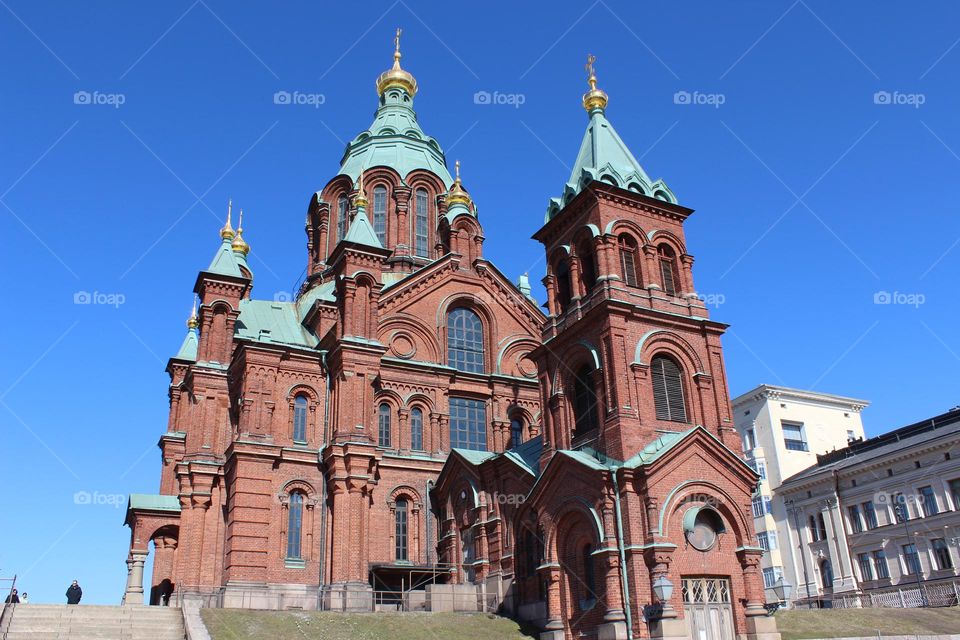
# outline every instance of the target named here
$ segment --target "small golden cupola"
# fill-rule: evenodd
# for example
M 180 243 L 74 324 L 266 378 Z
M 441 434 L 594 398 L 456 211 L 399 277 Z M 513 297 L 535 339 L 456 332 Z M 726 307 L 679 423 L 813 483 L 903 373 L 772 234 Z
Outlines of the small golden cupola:
M 220 233 L 221 238 L 225 240 L 231 240 L 234 238 L 235 234 L 231 224 L 232 199 L 228 201 L 228 214 L 224 226 L 221 228 Z
M 378 78 L 376 83 L 378 93 L 381 97 L 389 89 L 393 87 L 399 87 L 408 93 L 411 98 L 414 97 L 418 89 L 416 80 L 412 74 L 401 68 L 400 61 L 402 56 L 400 50 L 400 38 L 402 31 L 398 26 L 394 40 L 395 45 L 394 60 L 392 68 L 382 73 Z
M 241 209 L 236 233 L 231 246 L 234 252 L 243 254 L 245 256 L 249 253 L 250 247 L 242 237 L 243 227 L 242 229 L 243 219 L 243 210 Z
M 588 74 L 588 83 L 591 89 L 583 95 L 582 103 L 585 109 L 588 113 L 597 109 L 604 110 L 608 103 L 608 95 L 601 89 L 597 89 L 597 79 L 595 73 L 594 64 L 596 57 L 589 53 L 585 67 Z
M 454 206 L 461 205 L 465 207 L 469 210 L 472 206 L 472 200 L 467 191 L 463 188 L 460 173 L 460 160 L 455 161 L 455 177 L 454 182 L 446 196 L 446 202 L 448 209 L 452 209 Z

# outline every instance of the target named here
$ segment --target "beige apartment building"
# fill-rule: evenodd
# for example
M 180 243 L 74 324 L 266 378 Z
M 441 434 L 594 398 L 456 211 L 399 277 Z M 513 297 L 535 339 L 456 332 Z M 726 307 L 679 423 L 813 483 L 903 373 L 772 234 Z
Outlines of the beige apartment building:
M 810 583 L 811 565 L 803 566 L 804 557 L 791 551 L 796 545 L 790 530 L 797 527 L 791 520 L 799 517 L 798 513 L 788 508 L 780 490 L 783 481 L 817 464 L 818 455 L 846 448 L 848 444 L 865 438 L 860 412 L 870 403 L 861 399 L 764 384 L 734 399 L 733 406 L 736 427 L 740 435 L 746 460 L 759 474 L 761 478 L 752 506 L 759 546 L 765 549 L 761 563 L 765 587 L 770 590 L 780 578 L 794 586 L 794 596 L 802 598 L 805 584 Z
M 948 412 L 823 455 L 810 467 L 784 480 L 776 492 L 787 508 L 790 538 L 780 549 L 785 566 L 800 565 L 800 579 L 794 582 L 795 600 L 829 600 L 833 597 L 858 594 L 872 601 L 885 594 L 912 592 L 919 601 L 882 605 L 887 606 L 923 606 L 925 599 L 941 598 L 940 604 L 954 604 L 960 596 L 960 583 L 956 582 L 960 556 L 960 407 Z

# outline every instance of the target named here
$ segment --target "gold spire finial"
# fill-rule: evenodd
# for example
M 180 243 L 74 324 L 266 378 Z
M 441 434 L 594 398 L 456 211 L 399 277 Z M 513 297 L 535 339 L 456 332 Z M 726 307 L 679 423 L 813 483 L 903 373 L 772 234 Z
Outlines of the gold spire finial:
M 597 80 L 594 65 L 597 57 L 592 54 L 588 54 L 587 63 L 585 66 L 588 76 L 587 80 L 590 90 L 583 95 L 583 106 L 589 112 L 598 109 L 603 110 L 607 106 L 608 100 L 607 94 L 602 90 L 597 88 Z
M 382 73 L 377 80 L 377 88 L 378 94 L 382 96 L 390 87 L 398 87 L 404 90 L 412 97 L 417 93 L 417 83 L 413 75 L 401 68 L 400 63 L 402 55 L 400 49 L 400 37 L 402 33 L 402 29 L 397 27 L 394 38 L 395 50 L 393 56 L 394 59 L 392 68 Z
M 235 238 L 234 238 L 231 246 L 233 251 L 241 253 L 245 256 L 249 253 L 250 249 L 249 245 L 245 241 L 242 237 L 243 227 L 242 229 L 243 210 L 241 209 Z
M 190 315 L 186 324 L 189 329 L 196 329 L 199 325 L 197 314 L 196 298 L 194 295 L 193 301 L 192 310 Z
M 473 202 L 467 192 L 463 187 L 460 175 L 460 160 L 455 160 L 455 177 L 454 182 L 446 197 L 447 206 L 450 207 L 456 204 L 462 204 L 469 208 Z
M 231 221 L 232 199 L 228 200 L 228 213 L 226 219 L 225 225 L 221 228 L 220 233 L 221 239 L 231 239 L 234 237 L 235 233 L 231 225 Z
M 361 167 L 359 175 L 357 193 L 354 197 L 353 202 L 354 207 L 358 209 L 362 207 L 365 208 L 368 206 L 368 201 L 366 197 L 363 183 L 364 169 Z

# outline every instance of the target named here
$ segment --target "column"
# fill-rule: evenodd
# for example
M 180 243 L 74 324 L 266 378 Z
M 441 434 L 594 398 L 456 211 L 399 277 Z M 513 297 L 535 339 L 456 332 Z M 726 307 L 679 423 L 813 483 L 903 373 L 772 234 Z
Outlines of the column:
M 737 552 L 743 572 L 743 578 L 746 600 L 745 616 L 749 617 L 756 616 L 767 616 L 767 611 L 764 605 L 765 598 L 763 594 L 763 587 L 762 578 L 759 566 L 763 552 L 761 548 L 746 548 Z
M 138 605 L 144 603 L 143 573 L 145 561 L 148 553 L 144 552 L 131 551 L 126 563 L 128 568 L 128 576 L 127 585 L 123 601 L 124 605 Z

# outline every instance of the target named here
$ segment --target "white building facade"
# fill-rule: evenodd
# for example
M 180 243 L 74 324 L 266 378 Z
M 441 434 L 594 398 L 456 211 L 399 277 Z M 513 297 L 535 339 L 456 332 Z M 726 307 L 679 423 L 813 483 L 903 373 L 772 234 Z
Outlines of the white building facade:
M 733 399 L 735 425 L 740 435 L 746 460 L 757 471 L 761 478 L 752 506 L 759 546 L 765 549 L 761 564 L 765 587 L 770 588 L 782 577 L 785 582 L 795 586 L 794 597 L 804 597 L 803 585 L 808 582 L 812 588 L 811 566 L 803 567 L 803 557 L 796 552 L 796 541 L 791 538 L 791 530 L 797 527 L 789 520 L 797 516 L 788 506 L 780 492 L 781 485 L 785 479 L 817 464 L 817 455 L 845 448 L 849 443 L 864 439 L 861 411 L 870 404 L 866 400 L 763 384 Z
M 880 594 L 884 589 L 907 588 L 922 593 L 942 593 L 950 598 L 960 598 L 960 583 L 956 582 L 960 560 L 960 408 L 935 417 L 861 442 L 823 456 L 812 467 L 785 479 L 777 491 L 790 512 L 790 549 L 798 564 L 807 566 L 807 579 L 795 582 L 795 599 L 828 601 L 833 597 L 849 594 Z

